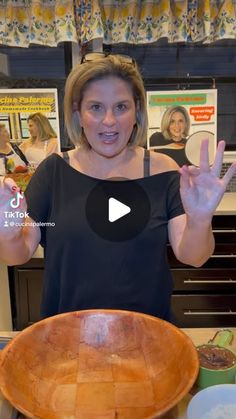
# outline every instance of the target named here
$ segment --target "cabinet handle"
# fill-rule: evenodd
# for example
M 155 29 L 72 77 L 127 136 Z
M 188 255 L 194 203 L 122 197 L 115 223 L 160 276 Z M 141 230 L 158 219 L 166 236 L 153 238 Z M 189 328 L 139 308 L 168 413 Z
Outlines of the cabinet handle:
M 213 255 L 209 258 L 236 258 L 236 254 L 215 254 L 217 255 Z
M 188 316 L 189 315 L 236 315 L 236 311 L 230 311 L 226 312 L 216 311 L 212 312 L 208 311 L 197 311 L 187 310 L 189 311 L 184 311 L 184 315 Z
M 227 284 L 236 284 L 236 280 L 229 279 L 225 280 L 198 280 L 190 279 L 191 278 L 184 280 L 184 284 L 190 284 L 188 283 L 195 284 Z
M 213 231 L 212 229 L 213 233 L 236 233 L 236 229 L 213 229 Z

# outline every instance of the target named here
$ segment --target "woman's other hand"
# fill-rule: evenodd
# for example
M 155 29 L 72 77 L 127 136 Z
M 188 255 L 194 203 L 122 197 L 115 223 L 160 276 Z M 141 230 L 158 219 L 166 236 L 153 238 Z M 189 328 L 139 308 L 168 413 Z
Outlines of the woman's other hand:
M 181 197 L 186 214 L 196 222 L 199 221 L 205 223 L 210 221 L 217 207 L 223 196 L 228 184 L 236 172 L 236 162 L 232 164 L 223 177 L 220 178 L 221 171 L 225 146 L 225 141 L 219 141 L 213 165 L 211 167 L 209 163 L 208 144 L 208 140 L 203 140 L 201 145 L 200 154 L 200 163 L 199 167 L 191 166 L 184 166 L 179 170 L 180 176 L 180 189 Z
M 33 255 L 40 241 L 41 236 L 40 229 L 27 214 L 27 203 L 24 195 L 14 181 L 10 178 L 4 178 L 0 185 L 0 259 L 8 265 L 16 265 L 26 263 Z
M 14 181 L 13 179 L 5 177 L 1 180 L 0 187 L 0 230 L 1 238 L 5 237 L 14 236 L 22 227 L 17 224 L 21 224 L 24 222 L 27 211 L 27 206 L 25 198 L 23 193 Z

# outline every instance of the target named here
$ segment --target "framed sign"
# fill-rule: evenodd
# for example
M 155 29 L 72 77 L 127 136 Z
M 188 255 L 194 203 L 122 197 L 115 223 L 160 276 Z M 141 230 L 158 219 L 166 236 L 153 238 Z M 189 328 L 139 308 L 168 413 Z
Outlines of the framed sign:
M 43 88 L 36 88 L 32 89 L 0 89 L 0 176 L 8 175 L 14 178 L 19 183 L 24 191 L 27 181 L 41 161 L 49 155 L 60 150 L 60 135 L 58 105 L 57 89 Z
M 198 166 L 199 160 L 200 144 L 203 139 L 208 139 L 209 143 L 209 159 L 212 164 L 217 144 L 217 89 L 209 89 L 207 90 L 155 91 L 147 91 L 147 102 L 149 123 L 147 148 L 169 155 L 172 158 L 181 166 L 185 164 L 192 164 Z

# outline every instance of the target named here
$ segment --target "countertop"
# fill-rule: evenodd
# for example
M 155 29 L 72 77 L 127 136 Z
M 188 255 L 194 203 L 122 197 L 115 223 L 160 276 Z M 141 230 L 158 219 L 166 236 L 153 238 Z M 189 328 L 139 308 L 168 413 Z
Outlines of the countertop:
M 227 192 L 229 193 L 225 193 L 219 205 L 216 210 L 215 215 L 236 215 L 236 193 L 231 193 Z
M 182 329 L 192 340 L 195 345 L 200 345 L 208 342 L 208 340 L 212 338 L 219 329 L 215 328 L 193 328 L 189 329 Z M 188 393 L 182 400 L 174 409 L 166 415 L 161 418 L 163 419 L 186 419 L 186 409 L 188 404 L 192 397 L 192 393 Z M 6 401 L 0 393 L 0 419 L 13 419 L 15 416 L 14 415 L 12 406 Z M 17 332 L 0 332 L 0 337 L 13 337 Z M 235 337 L 232 347 L 236 352 L 236 339 Z M 236 328 L 231 328 L 235 335 L 236 336 Z

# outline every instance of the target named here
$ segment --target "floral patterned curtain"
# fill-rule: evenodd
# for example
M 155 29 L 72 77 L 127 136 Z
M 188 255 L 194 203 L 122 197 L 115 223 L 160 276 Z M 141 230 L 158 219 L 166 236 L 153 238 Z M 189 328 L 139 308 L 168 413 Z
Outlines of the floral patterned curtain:
M 60 1 L 54 0 L 0 0 L 0 44 L 4 45 L 13 46 L 28 47 L 31 43 L 50 46 L 56 46 L 63 41 L 73 41 L 77 42 L 77 38 L 74 8 L 74 0 L 64 0 Z
M 59 42 L 68 41 L 75 42 L 82 45 L 94 39 L 100 38 L 106 44 L 125 42 L 135 44 L 141 44 L 154 42 L 163 37 L 167 38 L 169 42 L 211 42 L 225 38 L 236 39 L 236 0 L 0 0 L 0 44 L 5 45 L 27 47 L 32 43 L 50 46 L 57 46 Z
M 189 20 L 189 34 L 192 41 L 197 42 L 202 41 L 206 43 L 210 43 L 222 39 L 236 39 L 236 0 L 193 0 L 189 2 L 189 14 L 188 12 Z
M 173 42 L 184 41 L 187 36 L 187 11 L 188 1 L 184 0 L 168 1 L 170 0 L 142 1 L 131 1 L 105 0 L 103 1 L 95 0 L 91 2 L 91 14 L 90 31 L 98 37 L 102 37 L 105 44 L 125 42 L 136 44 L 150 43 L 164 37 L 168 38 L 169 42 Z M 91 35 L 88 32 L 87 36 Z

